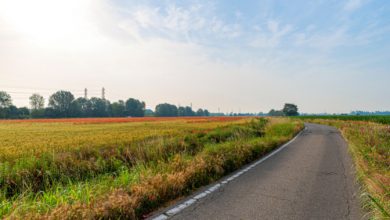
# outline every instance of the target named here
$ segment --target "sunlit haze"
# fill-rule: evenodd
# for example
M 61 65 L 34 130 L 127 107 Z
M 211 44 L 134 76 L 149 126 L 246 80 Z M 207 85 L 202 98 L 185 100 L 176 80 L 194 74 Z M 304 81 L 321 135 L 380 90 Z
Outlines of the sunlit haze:
M 279 1 L 264 0 L 254 1 L 184 1 L 62 0 L 0 0 L 0 91 L 9 92 L 16 106 L 29 106 L 28 97 L 33 93 L 40 93 L 47 100 L 50 95 L 59 89 L 71 91 L 76 97 L 83 96 L 84 87 L 88 89 L 89 96 L 100 96 L 101 88 L 106 88 L 106 98 L 112 101 L 131 97 L 145 101 L 148 109 L 160 103 L 166 102 L 181 106 L 193 104 L 194 108 L 206 108 L 211 111 L 234 112 L 267 112 L 272 108 L 282 108 L 285 102 L 297 104 L 301 112 L 321 112 L 338 113 L 356 110 L 390 110 L 390 1 L 381 0 Z

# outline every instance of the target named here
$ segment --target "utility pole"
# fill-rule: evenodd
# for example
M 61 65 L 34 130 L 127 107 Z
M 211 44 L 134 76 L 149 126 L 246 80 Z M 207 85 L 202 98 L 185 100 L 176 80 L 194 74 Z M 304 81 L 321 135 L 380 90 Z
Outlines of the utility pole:
M 102 91 L 102 99 L 105 99 L 105 88 L 103 86 Z
M 87 99 L 87 88 L 85 88 L 84 93 L 84 98 Z

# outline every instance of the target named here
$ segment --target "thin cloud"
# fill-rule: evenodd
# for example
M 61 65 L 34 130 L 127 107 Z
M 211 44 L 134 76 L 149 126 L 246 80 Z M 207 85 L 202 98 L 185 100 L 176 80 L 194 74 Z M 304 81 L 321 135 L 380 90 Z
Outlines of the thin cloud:
M 271 19 L 267 21 L 266 28 L 262 28 L 258 26 L 255 26 L 255 29 L 259 32 L 255 39 L 250 42 L 249 45 L 253 47 L 266 48 L 273 48 L 278 47 L 285 38 L 293 29 L 292 25 L 286 24 L 287 25 L 282 25 L 277 21 Z
M 349 11 L 354 11 L 358 9 L 363 6 L 364 2 L 363 0 L 348 0 L 344 6 L 344 10 Z
M 172 40 L 195 42 L 202 42 L 205 38 L 208 42 L 213 39 L 224 38 L 235 38 L 241 35 L 241 28 L 239 24 L 235 23 L 232 24 L 224 22 L 213 9 L 213 7 L 207 4 L 201 4 L 189 5 L 185 7 L 180 7 L 175 4 L 170 4 L 165 6 L 155 7 L 148 5 L 138 6 L 126 11 L 121 22 L 125 28 L 137 29 L 128 32 L 134 33 L 135 32 L 144 37 L 161 38 L 166 38 Z

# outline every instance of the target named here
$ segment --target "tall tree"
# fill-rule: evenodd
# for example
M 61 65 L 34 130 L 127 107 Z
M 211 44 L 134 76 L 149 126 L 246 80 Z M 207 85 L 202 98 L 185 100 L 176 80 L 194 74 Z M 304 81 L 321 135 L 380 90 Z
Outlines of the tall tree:
M 11 105 L 12 107 L 12 101 L 11 96 L 7 93 L 3 91 L 0 91 L 0 118 L 7 118 L 9 114 L 9 109 Z
M 0 91 L 0 108 L 7 108 L 11 106 L 12 105 L 12 101 L 11 97 L 8 93 L 4 91 Z
M 201 108 L 197 110 L 196 115 L 199 116 L 204 116 L 204 113 L 203 108 L 202 110 Z
M 115 102 L 111 104 L 110 108 L 111 112 L 111 116 L 116 117 L 124 117 L 125 115 L 125 104 L 123 100 L 119 100 L 118 102 Z
M 40 118 L 44 116 L 44 100 L 43 96 L 40 95 L 36 93 L 32 95 L 31 95 L 29 99 L 30 99 L 31 113 L 31 117 L 34 118 Z
M 155 112 L 155 116 L 160 117 L 174 117 L 178 116 L 178 108 L 174 105 L 166 103 L 164 103 L 156 106 Z
M 191 107 L 187 106 L 185 108 L 185 116 L 195 116 L 196 114 L 192 109 Z
M 36 93 L 32 94 L 34 95 L 31 95 L 29 99 L 30 99 L 30 103 L 32 111 L 33 110 L 39 110 L 44 108 L 44 97 Z
M 126 113 L 128 116 L 135 117 L 144 117 L 145 111 L 145 102 L 142 102 L 136 99 L 130 98 L 126 101 Z
M 178 108 L 178 116 L 180 117 L 185 116 L 185 108 L 181 106 Z
M 68 91 L 59 91 L 50 96 L 49 101 L 49 107 L 50 107 L 55 111 L 55 115 L 57 115 L 57 117 L 68 117 L 72 116 L 72 103 L 74 99 L 74 97 L 72 93 Z
M 75 117 L 90 117 L 91 113 L 91 103 L 88 99 L 81 97 L 78 98 L 72 102 L 72 115 Z
M 97 117 L 106 117 L 110 114 L 108 114 L 108 109 L 110 104 L 109 101 L 108 101 L 104 99 L 94 97 L 89 100 L 91 108 L 91 114 L 88 116 Z
M 284 106 L 283 110 L 282 110 L 285 115 L 288 116 L 295 116 L 299 115 L 298 110 L 298 109 L 297 105 L 289 103 L 286 103 Z
M 191 107 L 187 106 L 185 107 L 179 107 L 178 110 L 178 116 L 195 116 L 196 114 L 192 109 Z

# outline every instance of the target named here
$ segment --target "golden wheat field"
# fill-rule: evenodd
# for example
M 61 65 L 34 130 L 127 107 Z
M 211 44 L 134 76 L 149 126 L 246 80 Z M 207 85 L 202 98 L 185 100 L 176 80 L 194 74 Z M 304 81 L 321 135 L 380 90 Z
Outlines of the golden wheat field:
M 53 153 L 66 152 L 88 148 L 94 149 L 108 147 L 117 147 L 124 146 L 139 141 L 150 139 L 154 137 L 176 136 L 190 132 L 200 132 L 222 126 L 245 122 L 252 119 L 240 117 L 218 117 L 212 118 L 193 117 L 189 118 L 100 118 L 72 119 L 49 119 L 27 120 L 6 120 L 0 121 L 0 157 L 1 161 L 5 161 L 26 156 L 38 156 L 43 153 Z

